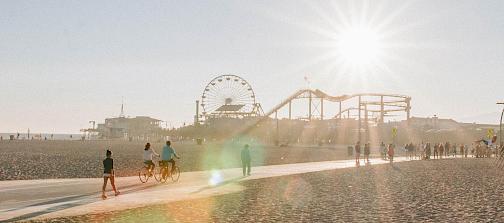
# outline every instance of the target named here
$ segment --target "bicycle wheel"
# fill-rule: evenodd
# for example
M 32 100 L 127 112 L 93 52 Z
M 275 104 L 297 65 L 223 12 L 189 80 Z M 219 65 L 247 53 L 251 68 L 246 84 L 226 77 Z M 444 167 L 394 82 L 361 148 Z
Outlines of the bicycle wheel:
M 171 177 L 173 182 L 177 182 L 179 180 L 180 174 L 180 170 L 178 166 L 177 165 L 171 175 Z
M 149 170 L 148 172 L 147 168 L 143 167 L 139 170 L 138 176 L 139 174 L 139 178 L 142 183 L 146 183 L 150 177 L 149 174 Z
M 167 174 L 167 168 L 165 167 L 160 167 L 156 170 L 155 177 L 158 182 L 164 183 L 166 182 L 168 175 L 167 177 L 168 172 Z

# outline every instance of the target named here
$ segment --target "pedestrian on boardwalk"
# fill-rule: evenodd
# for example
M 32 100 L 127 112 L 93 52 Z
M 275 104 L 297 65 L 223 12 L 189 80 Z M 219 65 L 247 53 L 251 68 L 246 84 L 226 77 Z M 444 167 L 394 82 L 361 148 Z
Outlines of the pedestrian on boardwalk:
M 105 194 L 105 190 L 107 185 L 108 179 L 109 179 L 116 196 L 120 194 L 120 192 L 116 189 L 114 176 L 113 159 L 111 158 L 112 154 L 111 150 L 107 150 L 106 153 L 106 159 L 103 160 L 104 172 L 103 176 L 104 180 L 102 188 L 102 199 L 106 199 L 107 197 Z
M 360 154 L 361 152 L 360 141 L 358 141 L 355 146 L 355 154 L 356 152 L 355 157 L 356 165 L 359 165 L 360 163 Z
M 386 160 L 387 158 L 386 156 L 387 150 L 386 146 L 383 141 L 382 141 L 380 145 L 380 151 L 382 159 Z
M 439 145 L 437 142 L 434 146 L 433 151 L 433 158 L 436 159 L 436 157 L 439 157 Z
M 425 153 L 426 159 L 430 159 L 431 153 L 431 144 L 429 143 L 427 143 L 425 149 Z
M 364 147 L 364 159 L 365 159 L 367 163 L 369 163 L 370 149 L 370 143 L 366 143 Z
M 251 158 L 250 154 L 249 145 L 247 144 L 245 144 L 241 151 L 241 158 L 242 164 L 243 176 L 247 176 L 246 175 L 250 176 L 251 174 Z
M 393 144 L 389 144 L 388 151 L 388 153 L 387 151 L 389 158 L 391 164 L 393 162 L 393 158 L 395 153 L 394 149 L 394 145 Z

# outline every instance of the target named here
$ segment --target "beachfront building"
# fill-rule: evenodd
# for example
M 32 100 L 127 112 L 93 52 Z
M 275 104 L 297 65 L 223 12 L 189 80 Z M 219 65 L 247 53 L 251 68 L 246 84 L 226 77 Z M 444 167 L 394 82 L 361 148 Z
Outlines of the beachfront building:
M 162 120 L 160 120 L 145 116 L 137 116 L 132 118 L 127 117 L 107 118 L 103 124 L 98 124 L 97 129 L 99 138 L 104 139 L 118 139 L 141 140 L 148 140 L 161 137 L 162 129 L 160 125 Z

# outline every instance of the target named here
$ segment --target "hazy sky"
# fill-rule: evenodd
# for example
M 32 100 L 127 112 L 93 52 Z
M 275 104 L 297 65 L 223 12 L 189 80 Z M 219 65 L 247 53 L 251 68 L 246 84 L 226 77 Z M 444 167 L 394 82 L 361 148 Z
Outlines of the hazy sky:
M 199 99 L 206 83 L 218 74 L 239 74 L 251 83 L 263 108 L 267 110 L 298 89 L 307 87 L 303 76 L 309 76 L 312 88 L 318 88 L 334 95 L 364 92 L 380 92 L 412 95 L 412 115 L 450 117 L 460 121 L 498 123 L 499 108 L 494 102 L 504 99 L 504 1 L 455 0 L 451 1 L 261 1 L 0 1 L 0 132 L 13 132 L 20 131 L 74 133 L 88 125 L 89 120 L 103 121 L 105 117 L 118 116 L 122 97 L 126 104 L 126 115 L 146 115 L 169 121 L 174 127 L 193 120 L 195 100 Z M 356 24 L 364 24 L 374 30 L 380 36 L 381 52 L 374 63 L 358 70 L 349 67 L 332 43 Z

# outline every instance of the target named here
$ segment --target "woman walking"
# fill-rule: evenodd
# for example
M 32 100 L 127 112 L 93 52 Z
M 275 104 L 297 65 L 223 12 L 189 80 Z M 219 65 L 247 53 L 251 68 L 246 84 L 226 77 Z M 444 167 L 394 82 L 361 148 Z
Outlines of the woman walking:
M 394 145 L 393 144 L 389 144 L 388 150 L 388 154 L 390 162 L 392 165 L 394 155 L 395 153 L 394 149 Z
M 109 149 L 106 152 L 106 159 L 103 160 L 104 172 L 103 176 L 104 180 L 102 188 L 102 199 L 106 199 L 108 197 L 105 195 L 105 191 L 107 184 L 109 178 L 110 182 L 115 193 L 115 196 L 117 196 L 121 193 L 116 189 L 115 183 L 114 174 L 113 164 L 112 153 Z

